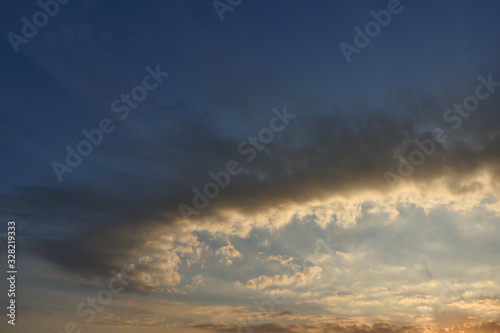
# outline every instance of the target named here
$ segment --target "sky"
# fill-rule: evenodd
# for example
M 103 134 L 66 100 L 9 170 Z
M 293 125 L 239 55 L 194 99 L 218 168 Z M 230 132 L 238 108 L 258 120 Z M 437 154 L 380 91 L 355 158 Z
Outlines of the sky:
M 0 147 L 3 158 L 0 169 L 0 243 L 5 277 L 15 276 L 15 296 L 11 296 L 12 280 L 1 279 L 2 332 L 99 333 L 171 332 L 176 333 L 309 333 L 500 332 L 500 66 L 499 3 L 495 1 L 357 0 L 318 1 L 180 0 L 165 1 L 25 0 L 4 3 L 0 15 Z M 9 273 L 7 253 L 15 237 L 15 274 Z M 15 318 L 8 307 L 15 300 Z

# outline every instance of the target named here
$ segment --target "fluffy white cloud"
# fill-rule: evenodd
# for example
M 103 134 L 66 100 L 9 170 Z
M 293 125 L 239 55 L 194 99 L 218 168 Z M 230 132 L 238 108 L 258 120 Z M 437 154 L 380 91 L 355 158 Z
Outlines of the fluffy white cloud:
M 280 275 L 268 276 L 263 275 L 253 279 L 248 280 L 244 285 L 246 287 L 252 289 L 264 289 L 273 286 L 289 286 L 293 285 L 302 286 L 308 283 L 313 280 L 321 277 L 322 268 L 318 266 L 311 266 L 303 269 L 302 272 L 298 272 L 292 275 L 288 275 L 284 274 Z M 241 286 L 241 283 L 236 284 Z
M 238 258 L 242 258 L 242 256 L 240 252 L 235 249 L 233 245 L 230 242 L 229 244 L 220 248 L 215 252 L 216 256 L 220 257 L 220 262 L 227 265 L 231 265 L 233 264 L 232 259 Z

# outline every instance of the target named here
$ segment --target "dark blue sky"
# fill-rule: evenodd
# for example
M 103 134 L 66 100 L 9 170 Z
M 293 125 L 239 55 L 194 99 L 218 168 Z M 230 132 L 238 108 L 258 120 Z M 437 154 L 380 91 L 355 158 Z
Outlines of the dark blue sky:
M 416 97 L 438 95 L 451 87 L 457 88 L 474 79 L 476 73 L 491 72 L 499 55 L 498 37 L 496 33 L 498 6 L 497 2 L 441 2 L 430 5 L 420 1 L 400 3 L 404 8 L 359 55 L 353 55 L 353 64 L 347 65 L 338 45 L 342 40 L 352 44 L 354 26 L 362 26 L 371 19 L 370 10 L 387 8 L 386 1 L 367 2 L 349 1 L 307 3 L 303 1 L 242 3 L 232 12 L 226 12 L 224 22 L 220 22 L 210 2 L 182 1 L 141 3 L 101 3 L 89 1 L 61 5 L 60 12 L 27 44 L 20 45 L 20 54 L 15 54 L 6 37 L 2 43 L 2 147 L 10 161 L 3 166 L 2 188 L 6 189 L 21 185 L 58 186 L 49 162 L 63 158 L 65 144 L 74 145 L 80 140 L 82 129 L 95 126 L 102 117 L 110 116 L 109 103 L 137 84 L 143 75 L 145 66 L 158 64 L 172 76 L 114 133 L 97 150 L 120 140 L 126 130 L 138 123 L 156 122 L 158 118 L 176 128 L 206 115 L 218 130 L 240 132 L 273 104 L 294 104 L 314 112 L 328 112 L 329 108 L 339 107 L 347 110 L 358 102 L 374 105 L 382 105 L 389 95 L 408 91 Z M 1 25 L 2 31 L 20 33 L 22 16 L 29 16 L 40 8 L 35 2 L 10 3 L 5 9 Z M 78 179 L 88 172 L 99 172 L 98 166 L 105 157 L 98 152 L 85 160 L 76 173 L 67 178 Z M 154 104 L 171 105 L 185 102 L 188 109 L 152 115 Z

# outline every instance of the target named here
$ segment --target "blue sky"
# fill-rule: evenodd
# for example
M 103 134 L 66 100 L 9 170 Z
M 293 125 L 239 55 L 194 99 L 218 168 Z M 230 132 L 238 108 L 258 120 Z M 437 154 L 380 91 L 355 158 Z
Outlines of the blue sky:
M 401 0 L 399 13 L 348 63 L 339 45 L 343 42 L 355 45 L 355 27 L 361 28 L 374 19 L 370 12 L 387 10 L 392 1 L 244 1 L 224 13 L 221 21 L 212 1 L 99 2 L 74 0 L 58 6 L 58 11 L 16 54 L 7 34 L 22 35 L 23 17 L 31 21 L 41 7 L 35 0 L 5 4 L 0 22 L 4 37 L 0 45 L 0 145 L 3 155 L 0 201 L 2 221 L 16 220 L 19 258 L 17 328 L 2 322 L 7 331 L 62 331 L 68 320 L 91 332 L 135 332 L 167 330 L 174 332 L 228 332 L 251 327 L 254 332 L 334 332 L 383 331 L 457 329 L 474 332 L 494 332 L 500 323 L 498 259 L 499 213 L 499 116 L 500 94 L 498 2 Z M 88 297 L 94 297 L 121 269 L 129 269 L 131 281 L 89 321 L 75 309 Z M 87 139 L 81 131 L 99 129 L 104 118 L 114 126 L 76 167 L 58 177 L 53 161 L 66 165 L 67 146 L 77 151 L 79 142 Z M 209 173 L 228 172 L 228 161 L 236 161 L 241 169 L 212 199 L 203 188 L 214 179 Z M 148 94 L 122 120 L 111 104 L 142 89 Z M 466 112 L 456 130 L 444 113 L 471 98 L 479 101 L 475 111 Z M 431 154 L 417 153 L 415 140 L 433 144 Z M 433 139 L 433 131 L 439 127 L 448 138 L 444 142 Z M 196 208 L 195 189 L 200 191 L 208 203 Z M 183 216 L 181 204 L 191 207 L 196 213 Z M 273 304 L 273 311 L 262 311 L 256 304 Z M 248 162 L 244 148 L 255 151 L 255 158 Z M 413 166 L 409 175 L 403 175 L 405 160 Z M 398 180 L 397 186 L 387 181 L 388 171 Z M 157 81 L 152 71 L 169 73 Z M 0 230 L 0 243 L 6 243 L 6 232 Z M 424 157 L 422 164 L 412 162 L 418 154 Z M 252 148 L 251 136 L 262 144 Z M 149 90 L 143 82 L 159 83 Z M 488 97 L 479 100 L 477 89 Z M 272 301 L 281 294 L 283 302 Z

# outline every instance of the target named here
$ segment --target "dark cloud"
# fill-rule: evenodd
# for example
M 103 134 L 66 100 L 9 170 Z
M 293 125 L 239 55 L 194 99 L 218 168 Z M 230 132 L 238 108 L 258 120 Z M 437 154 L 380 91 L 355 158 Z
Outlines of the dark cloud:
M 362 324 L 345 326 L 335 323 L 309 324 L 301 324 L 285 325 L 273 323 L 251 326 L 252 331 L 257 333 L 261 332 L 274 333 L 288 333 L 311 332 L 320 332 L 327 333 L 331 332 L 352 333 L 391 333 L 414 332 L 418 331 L 417 327 L 409 326 L 404 326 L 400 327 L 394 326 L 388 323 L 380 322 L 381 323 L 376 323 L 371 326 Z M 193 327 L 221 333 L 229 332 L 233 332 L 237 330 L 239 326 L 235 325 L 218 325 L 209 324 L 205 325 L 197 325 Z M 244 332 L 245 328 L 241 326 L 241 331 Z
M 319 332 L 328 333 L 394 333 L 421 332 L 423 328 L 415 326 L 398 326 L 385 322 L 379 322 L 372 325 L 356 324 L 358 325 L 344 325 L 337 323 L 305 324 L 284 325 L 273 323 L 269 323 L 250 327 L 254 332 L 279 333 Z M 500 324 L 489 322 L 490 323 L 470 324 L 458 326 L 452 326 L 440 329 L 438 333 L 457 332 L 464 331 L 474 333 L 492 333 L 497 332 L 500 328 Z M 239 325 L 225 324 L 203 324 L 191 326 L 192 327 L 222 333 L 237 331 Z M 241 331 L 245 333 L 245 328 L 241 327 Z
M 233 209 L 243 213 L 253 213 L 258 208 L 263 210 L 288 203 L 296 203 L 325 198 L 334 194 L 351 195 L 364 190 L 372 190 L 384 193 L 390 190 L 383 175 L 385 171 L 398 172 L 397 151 L 406 158 L 415 147 L 414 140 L 428 138 L 433 126 L 445 127 L 441 119 L 443 109 L 437 100 L 426 98 L 419 103 L 407 97 L 406 105 L 402 101 L 388 109 L 318 112 L 288 106 L 288 112 L 298 116 L 249 164 L 237 151 L 238 144 L 268 125 L 268 121 L 254 123 L 237 138 L 216 130 L 220 121 L 212 114 L 194 114 L 193 120 L 183 117 L 167 121 L 145 121 L 152 126 L 146 137 L 126 128 L 108 145 L 103 146 L 102 155 L 94 157 L 100 162 L 91 166 L 92 173 L 56 188 L 32 187 L 18 188 L 15 194 L 2 196 L 3 216 L 25 221 L 30 230 L 37 230 L 30 236 L 36 253 L 73 273 L 83 276 L 107 276 L 112 268 L 124 264 L 142 251 L 143 240 L 152 235 L 157 227 L 171 224 L 182 218 L 178 208 L 179 203 L 192 204 L 193 187 L 201 188 L 211 180 L 207 173 L 224 169 L 227 162 L 234 159 L 241 163 L 245 172 L 232 178 L 229 186 L 198 215 L 190 218 L 193 224 L 199 219 L 213 218 L 214 223 L 228 223 L 218 214 L 225 209 Z M 405 182 L 426 182 L 446 175 L 454 177 L 449 186 L 452 191 L 460 193 L 475 190 L 460 185 L 461 180 L 480 170 L 485 170 L 497 177 L 499 160 L 497 99 L 492 98 L 456 132 L 448 131 L 449 139 L 444 145 L 436 144 L 436 151 Z M 166 108 L 188 110 L 192 107 L 185 102 L 179 102 Z M 270 111 L 262 112 L 262 120 L 273 116 Z M 163 132 L 162 125 L 176 130 Z M 416 116 L 411 111 L 415 109 L 423 109 Z

